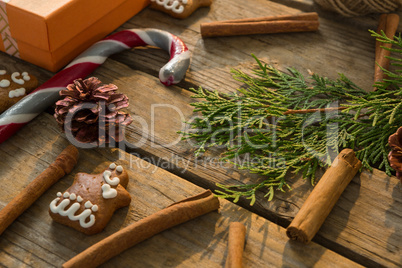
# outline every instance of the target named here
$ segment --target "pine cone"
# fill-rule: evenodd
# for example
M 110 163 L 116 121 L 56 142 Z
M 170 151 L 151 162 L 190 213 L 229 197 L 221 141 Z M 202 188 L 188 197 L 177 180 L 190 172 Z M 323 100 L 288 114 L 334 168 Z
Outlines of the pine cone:
M 130 115 L 119 110 L 129 105 L 128 97 L 126 95 L 117 93 L 117 86 L 112 84 L 106 85 L 101 84 L 101 81 L 94 77 L 85 80 L 77 79 L 71 84 L 67 86 L 67 90 L 61 90 L 59 95 L 65 98 L 56 102 L 56 107 L 54 117 L 64 132 L 71 133 L 77 141 L 84 143 L 90 143 L 100 145 L 111 142 L 113 140 L 119 142 L 123 140 L 122 126 L 128 126 L 132 121 Z
M 389 145 L 391 148 L 391 150 L 388 156 L 389 161 L 390 165 L 396 172 L 396 176 L 402 183 L 402 127 L 400 127 L 397 131 L 397 132 L 391 135 L 388 140 Z

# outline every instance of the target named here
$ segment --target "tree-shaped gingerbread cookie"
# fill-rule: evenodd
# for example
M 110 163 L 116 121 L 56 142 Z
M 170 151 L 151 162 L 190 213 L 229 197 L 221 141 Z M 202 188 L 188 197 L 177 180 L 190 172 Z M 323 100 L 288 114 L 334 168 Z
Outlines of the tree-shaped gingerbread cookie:
M 49 212 L 54 221 L 71 227 L 86 234 L 91 235 L 101 232 L 105 227 L 111 218 L 116 209 L 130 205 L 131 198 L 126 189 L 128 182 L 128 175 L 122 166 L 112 163 L 105 171 L 99 174 L 95 174 L 79 173 L 75 176 L 73 184 L 63 193 L 59 192 L 54 200 L 50 203 Z

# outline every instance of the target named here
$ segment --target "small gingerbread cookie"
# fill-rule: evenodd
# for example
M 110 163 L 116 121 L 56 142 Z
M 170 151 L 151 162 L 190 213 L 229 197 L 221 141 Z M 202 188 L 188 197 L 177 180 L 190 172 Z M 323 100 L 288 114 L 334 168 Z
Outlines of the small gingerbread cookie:
M 128 175 L 122 166 L 112 163 L 103 173 L 95 174 L 78 173 L 75 177 L 74 181 L 71 187 L 67 189 L 64 193 L 59 192 L 54 200 L 50 204 L 49 213 L 53 220 L 57 222 L 71 227 L 88 235 L 96 234 L 103 230 L 111 218 L 115 210 L 130 204 L 131 200 L 131 196 L 126 190 L 128 182 Z
M 25 96 L 31 92 L 38 86 L 38 82 L 36 78 L 26 72 L 18 73 L 20 72 L 15 72 L 10 75 L 4 70 L 0 70 L 0 114 L 16 103 Z
M 186 18 L 190 15 L 197 9 L 200 7 L 206 7 L 212 5 L 212 0 L 151 0 L 151 8 L 162 11 L 176 18 L 182 19 Z

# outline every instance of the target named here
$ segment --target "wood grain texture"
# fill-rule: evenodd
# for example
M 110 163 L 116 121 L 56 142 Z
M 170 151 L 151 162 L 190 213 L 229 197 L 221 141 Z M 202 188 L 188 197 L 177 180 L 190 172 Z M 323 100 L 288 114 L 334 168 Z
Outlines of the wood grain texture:
M 121 28 L 156 27 L 170 31 L 183 39 L 192 51 L 192 56 L 191 70 L 188 74 L 184 86 L 188 83 L 224 92 L 232 91 L 240 85 L 232 79 L 229 72 L 231 68 L 247 69 L 255 63 L 250 55 L 254 53 L 257 57 L 284 70 L 288 67 L 297 67 L 306 75 L 308 69 L 321 75 L 336 78 L 338 73 L 345 73 L 361 87 L 367 90 L 372 90 L 372 80 L 368 80 L 367 77 L 373 78 L 374 71 L 371 64 L 374 60 L 374 41 L 367 29 L 376 29 L 377 23 L 375 18 L 363 21 L 340 18 L 331 14 L 330 19 L 325 18 L 328 13 L 320 12 L 320 30 L 315 33 L 295 33 L 273 34 L 239 37 L 226 37 L 202 39 L 200 33 L 200 23 L 233 19 L 301 13 L 301 10 L 264 0 L 238 1 L 230 1 L 230 9 L 226 0 L 216 0 L 210 9 L 199 9 L 185 21 L 179 21 L 152 10 L 142 12 L 127 23 Z M 162 51 L 150 57 L 150 51 L 141 49 L 133 53 L 122 53 L 113 57 L 133 68 L 146 70 L 153 75 L 157 73 L 161 61 L 168 58 Z M 314 11 L 316 6 L 312 5 L 309 9 L 304 11 Z
M 219 161 L 219 149 L 213 149 L 204 156 L 199 158 L 193 158 L 194 145 L 189 141 L 180 141 L 176 131 L 185 126 L 182 122 L 193 117 L 190 96 L 188 92 L 177 87 L 167 88 L 159 85 L 156 78 L 131 70 L 125 66 L 118 63 L 107 62 L 96 74 L 101 80 L 115 82 L 130 98 L 129 110 L 136 115 L 135 121 L 127 130 L 126 140 L 128 144 L 120 144 L 121 148 L 137 153 L 150 162 L 174 173 L 204 188 L 216 189 L 216 183 L 233 184 L 256 182 L 259 178 L 246 172 L 237 170 L 229 164 Z M 401 246 L 397 239 L 401 239 L 402 217 L 400 206 L 402 194 L 398 180 L 394 177 L 385 176 L 383 172 L 377 171 L 369 176 L 370 172 L 364 170 L 363 175 L 355 177 L 352 182 L 346 189 L 318 233 L 315 239 L 321 243 L 354 260 L 368 266 L 385 265 L 383 266 L 397 267 L 401 261 Z M 286 193 L 277 192 L 274 200 L 270 203 L 262 196 L 266 193 L 259 192 L 257 202 L 250 208 L 248 200 L 241 200 L 240 204 L 250 210 L 282 226 L 286 227 L 297 213 L 313 188 L 310 183 L 299 178 L 295 178 L 291 183 L 293 191 Z M 395 216 L 393 228 L 387 228 L 384 210 Z M 361 217 L 362 212 L 383 215 L 373 221 L 371 217 Z M 373 238 L 373 230 L 381 230 L 381 235 L 375 234 Z M 122 73 L 128 74 L 122 79 L 117 78 Z M 373 206 L 373 202 L 382 205 L 379 207 Z M 382 196 L 373 200 L 366 201 L 376 196 Z M 361 187 L 364 183 L 368 188 Z
M 126 140 L 136 146 L 120 145 L 123 149 L 143 158 L 149 162 L 140 161 L 135 157 L 127 159 L 144 168 L 149 166 L 158 171 L 150 162 L 204 188 L 215 189 L 215 183 L 233 184 L 255 182 L 259 177 L 236 169 L 217 160 L 221 151 L 214 148 L 202 158 L 193 157 L 194 145 L 188 142 L 179 141 L 177 131 L 186 126 L 181 122 L 193 117 L 189 87 L 201 86 L 223 92 L 232 92 L 242 84 L 231 79 L 230 68 L 248 70 L 255 65 L 250 53 L 283 70 L 292 66 L 307 74 L 309 70 L 335 79 L 340 71 L 366 90 L 371 90 L 374 56 L 374 42 L 367 30 L 377 28 L 377 15 L 359 18 L 345 18 L 318 9 L 320 17 L 320 30 L 316 33 L 305 33 L 226 37 L 204 40 L 200 37 L 199 26 L 202 22 L 285 14 L 295 14 L 301 11 L 316 11 L 317 7 L 308 0 L 267 1 L 263 0 L 215 0 L 211 8 L 201 8 L 185 20 L 177 20 L 157 11 L 146 9 L 118 29 L 151 27 L 167 30 L 183 39 L 192 53 L 192 63 L 185 80 L 175 87 L 166 88 L 158 82 L 158 70 L 169 60 L 166 52 L 156 48 L 135 49 L 115 55 L 93 74 L 106 83 L 114 83 L 130 97 L 130 112 L 135 115 L 135 122 L 128 128 Z M 373 174 L 367 171 L 354 178 L 341 197 L 316 236 L 314 241 L 366 266 L 378 266 L 397 267 L 402 263 L 402 219 L 402 189 L 396 178 L 386 176 L 382 171 L 374 170 Z M 0 205 L 4 206 L 16 193 L 8 189 L 20 189 L 44 169 L 67 144 L 47 115 L 32 122 L 41 126 L 24 132 L 24 137 L 13 138 L 0 146 L 0 176 L 3 186 L 0 190 Z M 49 231 L 48 223 L 37 223 L 35 231 L 31 233 L 32 223 L 42 208 L 34 205 L 0 237 L 1 259 L 3 265 L 8 267 L 39 266 L 59 263 L 60 256 L 73 256 L 74 252 L 97 240 L 90 237 L 86 242 L 69 238 L 73 231 L 66 230 L 63 235 L 75 251 L 52 239 L 58 228 L 51 228 L 52 238 L 37 247 L 35 242 Z M 263 198 L 264 193 L 259 192 L 256 204 L 251 208 L 246 200 L 239 200 L 242 206 L 285 228 L 298 211 L 312 189 L 309 183 L 296 177 L 292 181 L 293 191 L 285 194 L 279 192 L 271 203 Z M 167 204 L 158 205 L 160 195 L 177 197 L 173 191 L 176 184 L 158 187 L 156 192 L 148 191 L 152 196 L 152 202 L 142 204 L 140 198 L 136 204 L 140 208 L 135 213 L 119 214 L 115 228 L 119 228 L 126 220 L 137 220 L 147 215 L 148 205 L 155 211 Z M 40 84 L 50 78 L 52 73 L 1 53 L 0 58 L 0 68 L 10 71 L 27 71 L 38 77 Z M 108 157 L 106 153 L 100 150 L 87 154 L 88 173 Z M 214 256 L 211 251 L 201 252 L 192 244 L 185 244 L 197 252 L 199 259 Z M 165 259 L 165 266 L 175 266 L 178 261 L 174 257 Z M 167 237 L 163 243 L 164 247 L 149 246 L 156 250 L 165 249 L 172 237 Z M 58 189 L 66 189 L 71 183 L 62 181 Z M 293 244 L 286 243 L 284 251 L 294 248 Z M 144 186 L 157 183 L 151 180 L 140 184 Z M 154 256 L 150 251 L 139 253 L 145 256 Z M 38 142 L 32 142 L 39 136 L 47 138 Z M 267 231 L 264 237 L 269 237 L 272 231 Z M 254 253 L 259 257 L 264 249 Z M 185 250 L 181 249 L 177 251 L 186 255 Z M 19 178 L 6 181 L 6 177 Z M 43 250 L 47 258 L 41 258 Z M 295 266 L 287 262 L 283 266 Z M 274 225 L 273 230 L 282 228 Z M 179 263 L 191 264 L 183 260 Z M 25 168 L 18 169 L 22 163 Z M 279 248 L 284 246 L 273 243 Z
M 175 202 L 203 191 L 201 188 L 153 165 L 117 149 L 101 148 L 102 149 L 80 150 L 80 160 L 73 172 L 54 185 L 8 228 L 0 238 L 0 264 L 9 267 L 60 267 L 62 263 L 101 239 L 130 224 L 156 212 Z M 288 241 L 284 229 L 250 212 L 222 199 L 220 211 L 211 213 L 161 233 L 133 247 L 107 262 L 103 267 L 192 267 L 196 266 L 207 267 L 221 267 L 225 264 L 229 222 L 238 221 L 244 223 L 247 228 L 247 242 L 244 253 L 244 267 L 282 266 L 319 267 L 359 267 L 359 265 L 315 243 L 306 246 Z M 118 210 L 107 227 L 102 233 L 92 236 L 87 236 L 71 228 L 53 222 L 48 214 L 48 206 L 58 191 L 63 191 L 72 183 L 75 172 L 88 172 L 95 173 L 104 169 L 111 161 L 124 165 L 131 178 L 127 189 L 132 197 L 131 206 Z M 25 178 L 24 184 L 16 183 L 8 188 L 9 196 L 1 195 L 1 208 L 31 180 L 35 178 L 35 174 L 41 171 L 41 165 L 48 165 L 69 142 L 60 136 L 52 116 L 42 114 L 7 142 L 0 145 L 0 154 L 3 160 L 0 164 L 0 175 L 4 183 L 4 178 Z M 16 144 L 22 143 L 33 132 L 37 133 L 27 145 L 19 152 L 8 154 Z M 34 162 L 32 155 L 38 156 Z M 20 180 L 11 180 L 11 184 Z

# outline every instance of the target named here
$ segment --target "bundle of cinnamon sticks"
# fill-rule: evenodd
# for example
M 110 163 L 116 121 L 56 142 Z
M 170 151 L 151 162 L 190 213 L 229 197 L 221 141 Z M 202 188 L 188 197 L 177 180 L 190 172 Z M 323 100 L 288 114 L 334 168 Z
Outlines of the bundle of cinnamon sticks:
M 201 23 L 201 34 L 203 38 L 208 37 L 227 36 L 274 33 L 296 32 L 317 31 L 319 26 L 318 14 L 314 12 L 309 13 L 305 13 L 293 15 L 284 15 L 263 17 L 255 18 L 220 21 L 208 23 Z

